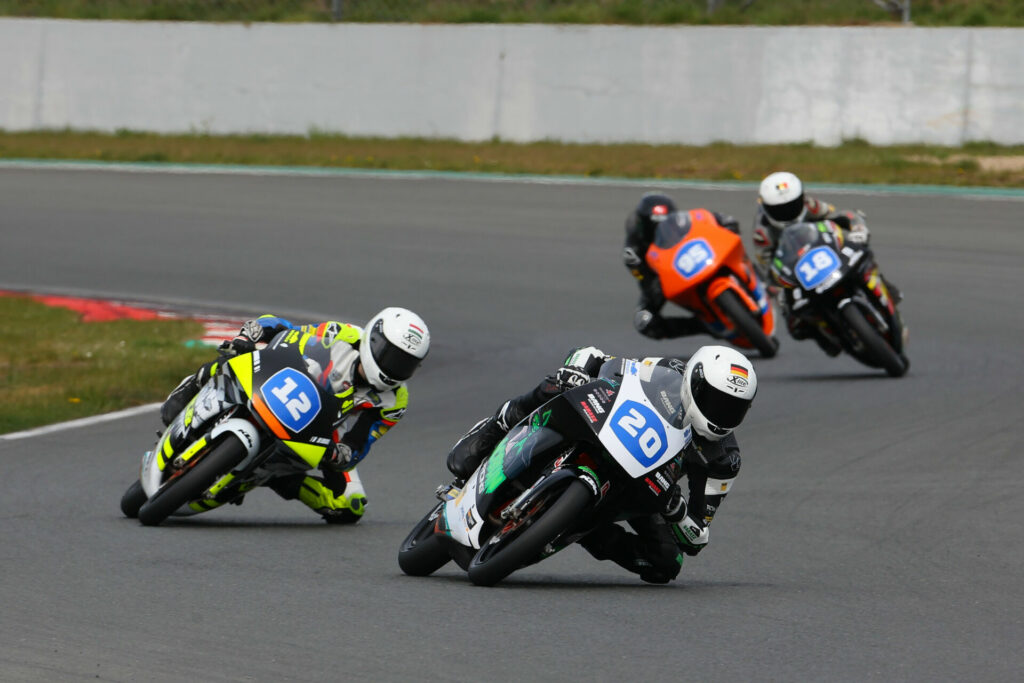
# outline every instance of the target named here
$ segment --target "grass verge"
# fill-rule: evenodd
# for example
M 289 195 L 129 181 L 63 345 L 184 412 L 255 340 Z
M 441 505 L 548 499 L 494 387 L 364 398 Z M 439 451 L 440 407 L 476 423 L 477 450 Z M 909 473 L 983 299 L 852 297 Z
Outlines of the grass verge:
M 540 23 L 662 25 L 687 24 L 788 25 L 824 24 L 829 25 L 857 25 L 899 21 L 902 13 L 895 7 L 890 11 L 869 0 L 675 0 L 368 0 L 335 2 L 327 0 L 0 0 L 0 15 L 84 19 L 112 19 L 259 22 L 326 22 L 330 21 L 444 23 Z M 1024 0 L 912 0 L 911 19 L 919 26 L 1024 26 Z
M 7 433 L 108 412 L 163 400 L 180 379 L 214 356 L 210 348 L 186 347 L 183 342 L 202 337 L 202 327 L 198 322 L 184 320 L 81 322 L 74 311 L 50 307 L 23 297 L 0 296 L 0 335 L 5 340 L 0 349 L 0 433 Z
M 406 139 L 370 139 L 313 133 L 307 136 L 229 135 L 163 135 L 125 131 L 114 134 L 64 131 L 0 132 L 0 158 L 298 166 L 536 174 L 561 174 L 594 177 L 610 177 L 757 181 L 772 170 L 790 169 L 809 182 L 1024 187 L 1024 147 L 980 143 L 954 148 L 914 145 L 875 147 L 860 141 L 850 141 L 831 149 L 808 144 L 743 146 L 724 143 L 702 146 L 622 144 L 592 145 L 545 142 L 520 144 L 498 141 L 471 143 L 448 140 Z

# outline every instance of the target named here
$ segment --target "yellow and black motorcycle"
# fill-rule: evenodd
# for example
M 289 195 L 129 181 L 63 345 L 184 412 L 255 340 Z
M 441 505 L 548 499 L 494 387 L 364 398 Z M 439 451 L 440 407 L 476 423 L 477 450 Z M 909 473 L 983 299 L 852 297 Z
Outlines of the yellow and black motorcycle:
M 221 371 L 209 380 L 164 431 L 153 450 L 144 453 L 139 479 L 128 488 L 121 500 L 122 513 L 147 525 L 158 525 L 169 517 L 198 514 L 239 500 L 248 491 L 275 478 L 318 467 L 332 443 L 331 434 L 342 405 L 330 389 L 331 356 L 329 339 L 297 331 L 284 331 L 275 336 L 265 348 L 236 356 L 225 362 Z

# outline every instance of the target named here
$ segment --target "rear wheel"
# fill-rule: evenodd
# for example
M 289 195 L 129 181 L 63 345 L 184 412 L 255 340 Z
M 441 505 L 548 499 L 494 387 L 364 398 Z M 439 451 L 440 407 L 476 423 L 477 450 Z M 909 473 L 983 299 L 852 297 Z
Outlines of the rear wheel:
M 857 305 L 849 304 L 841 310 L 842 317 L 861 345 L 863 354 L 876 365 L 885 369 L 890 376 L 899 377 L 906 373 L 909 363 L 892 348 L 877 329 L 865 318 L 864 314 Z
M 779 344 L 776 339 L 766 334 L 759 322 L 735 292 L 730 290 L 726 290 L 715 299 L 717 305 L 733 324 L 740 334 L 749 341 L 762 357 L 769 358 L 774 356 L 778 350 Z
M 123 513 L 126 517 L 133 519 L 137 517 L 140 507 L 146 502 L 147 496 L 140 481 L 136 480 L 124 493 L 120 502 L 120 506 Z
M 489 539 L 471 561 L 468 570 L 469 579 L 476 585 L 489 586 L 494 585 L 521 567 L 537 559 L 548 544 L 555 540 L 573 524 L 592 500 L 593 494 L 587 486 L 578 480 L 573 480 L 563 491 L 552 491 L 546 498 L 536 501 L 526 517 L 513 527 L 500 531 Z
M 444 566 L 451 558 L 442 540 L 435 532 L 435 523 L 445 502 L 441 502 L 416 525 L 402 543 L 398 555 L 399 566 L 405 574 L 412 576 L 427 576 Z
M 169 485 L 161 489 L 138 509 L 138 520 L 146 526 L 158 525 L 183 505 L 197 498 L 222 475 L 227 473 L 245 458 L 247 451 L 236 437 L 228 437 L 200 458 L 198 462 Z

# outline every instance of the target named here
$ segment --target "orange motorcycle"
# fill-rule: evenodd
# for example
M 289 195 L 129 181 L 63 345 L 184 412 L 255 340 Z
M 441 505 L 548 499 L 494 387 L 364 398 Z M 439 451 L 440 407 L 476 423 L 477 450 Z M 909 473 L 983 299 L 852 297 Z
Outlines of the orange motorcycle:
M 765 285 L 758 276 L 744 249 L 739 235 L 719 225 L 710 211 L 703 209 L 672 213 L 657 226 L 653 242 L 646 254 L 646 261 L 658 276 L 666 299 L 691 312 L 702 322 L 712 336 L 726 340 L 738 347 L 756 349 L 763 358 L 776 355 L 779 344 L 775 336 L 775 322 Z

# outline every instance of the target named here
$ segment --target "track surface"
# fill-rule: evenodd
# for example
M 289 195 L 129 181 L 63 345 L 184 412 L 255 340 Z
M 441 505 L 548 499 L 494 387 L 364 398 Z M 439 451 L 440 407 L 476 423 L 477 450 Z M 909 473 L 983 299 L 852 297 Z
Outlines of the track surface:
M 635 288 L 619 261 L 622 220 L 640 188 L 338 178 L 186 176 L 0 170 L 0 287 L 128 296 L 218 306 L 236 312 L 364 319 L 384 305 L 403 304 L 424 315 L 434 333 L 434 350 L 412 386 L 411 412 L 360 469 L 371 501 L 367 518 L 355 528 L 329 528 L 300 506 L 259 490 L 240 506 L 152 530 L 120 517 L 117 504 L 158 424 L 156 413 L 28 439 L 0 441 L 0 678 L 7 680 L 667 680 L 671 677 L 728 680 L 1019 680 L 1024 639 L 1024 424 L 1021 419 L 1024 253 L 1020 201 L 846 194 L 832 199 L 867 210 L 880 264 L 908 295 L 903 309 L 911 330 L 911 374 L 896 381 L 784 336 L 779 358 L 754 362 L 762 384 L 756 404 L 740 433 L 744 470 L 713 527 L 711 546 L 671 585 L 657 588 L 574 548 L 491 589 L 474 588 L 452 565 L 426 580 L 401 576 L 395 559 L 398 542 L 431 504 L 434 487 L 446 480 L 443 455 L 463 430 L 509 395 L 527 389 L 574 345 L 592 343 L 620 355 L 687 354 L 707 339 L 662 343 L 641 339 L 630 327 Z M 672 190 L 681 206 L 706 206 L 737 214 L 749 236 L 752 192 Z

